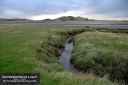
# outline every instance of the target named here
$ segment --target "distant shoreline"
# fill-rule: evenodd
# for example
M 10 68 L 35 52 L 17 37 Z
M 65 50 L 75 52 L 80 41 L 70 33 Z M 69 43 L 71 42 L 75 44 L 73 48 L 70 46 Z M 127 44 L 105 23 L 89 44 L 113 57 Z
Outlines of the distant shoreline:
M 122 27 L 120 28 L 124 27 L 122 28 L 128 28 L 128 21 L 112 21 L 108 20 L 110 21 L 106 20 L 108 21 L 98 20 L 94 20 L 96 21 L 10 21 L 0 22 L 0 25 L 22 25 L 35 24 L 50 25 L 55 25 L 70 26 L 91 26 L 106 27 Z

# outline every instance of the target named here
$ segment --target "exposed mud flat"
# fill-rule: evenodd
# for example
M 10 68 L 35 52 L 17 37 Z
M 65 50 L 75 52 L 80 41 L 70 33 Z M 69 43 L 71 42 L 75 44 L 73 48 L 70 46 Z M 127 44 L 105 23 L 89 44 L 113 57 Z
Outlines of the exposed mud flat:
M 29 22 L 31 21 L 25 22 L 21 21 L 23 22 L 18 21 L 20 22 L 16 21 L 18 22 L 14 21 L 2 22 L 0 22 L 0 25 L 15 25 L 30 24 L 39 24 L 52 25 L 56 25 L 71 26 L 92 26 L 105 27 L 109 27 L 120 28 L 118 27 L 123 28 L 128 28 L 128 21 L 113 21 L 115 20 L 111 21 L 101 21 L 103 20 L 99 21 L 101 20 L 98 20 L 94 21 L 75 21 L 69 22 L 71 21 L 64 21 L 66 22 L 62 21 L 61 22 L 49 21 L 33 21 Z

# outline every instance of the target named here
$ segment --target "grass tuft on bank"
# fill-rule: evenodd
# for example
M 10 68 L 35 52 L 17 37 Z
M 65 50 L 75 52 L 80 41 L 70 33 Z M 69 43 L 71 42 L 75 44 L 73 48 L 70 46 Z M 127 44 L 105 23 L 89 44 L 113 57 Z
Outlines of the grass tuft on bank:
M 109 79 L 113 81 L 119 81 L 128 82 L 127 80 L 128 80 L 128 60 L 128 35 L 123 33 L 113 33 L 113 31 L 107 32 L 103 32 L 96 31 L 92 32 L 86 32 L 76 35 L 75 40 L 74 47 L 71 59 L 71 64 L 72 62 L 73 66 L 85 72 L 93 71 L 95 74 L 101 77 L 102 77 L 107 74 L 108 76 L 109 74 Z

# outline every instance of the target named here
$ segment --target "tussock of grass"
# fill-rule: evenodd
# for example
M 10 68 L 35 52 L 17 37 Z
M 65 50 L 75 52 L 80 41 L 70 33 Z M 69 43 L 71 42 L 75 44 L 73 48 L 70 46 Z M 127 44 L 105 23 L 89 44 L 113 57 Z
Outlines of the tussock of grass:
M 87 71 L 94 71 L 96 75 L 98 75 L 102 77 L 106 74 L 108 74 L 110 76 L 110 80 L 114 81 L 116 80 L 128 82 L 127 79 L 128 79 L 127 75 L 128 71 L 128 66 L 127 68 L 128 62 L 128 51 L 127 53 L 128 47 L 128 36 L 127 34 L 123 35 L 125 34 L 106 33 L 102 32 L 95 31 L 97 32 L 88 32 L 82 33 L 76 36 L 75 41 L 75 46 L 73 50 L 73 53 L 71 59 L 71 63 L 72 63 L 74 67 L 78 68 L 78 69 L 86 72 Z

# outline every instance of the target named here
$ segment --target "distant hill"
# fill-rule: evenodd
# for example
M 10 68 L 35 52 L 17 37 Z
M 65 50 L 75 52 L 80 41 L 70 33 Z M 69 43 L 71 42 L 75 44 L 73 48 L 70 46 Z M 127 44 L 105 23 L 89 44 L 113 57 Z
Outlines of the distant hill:
M 67 16 L 65 16 L 55 19 L 55 21 L 85 21 L 90 20 L 88 18 L 80 17 Z
M 64 17 L 60 17 L 56 19 L 50 20 L 52 19 L 45 19 L 42 21 L 88 21 L 90 19 L 82 17 L 77 16 L 79 17 L 69 16 L 62 16 Z

